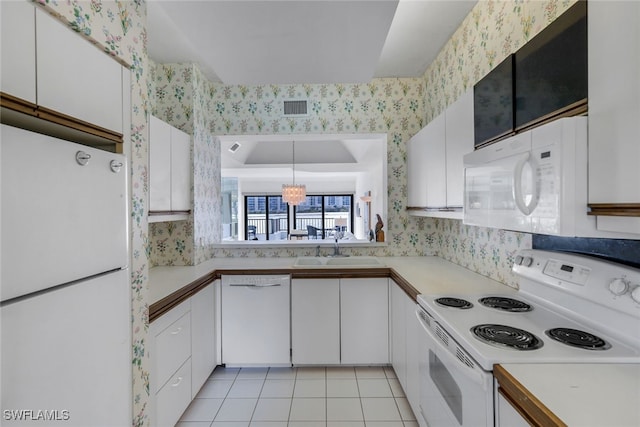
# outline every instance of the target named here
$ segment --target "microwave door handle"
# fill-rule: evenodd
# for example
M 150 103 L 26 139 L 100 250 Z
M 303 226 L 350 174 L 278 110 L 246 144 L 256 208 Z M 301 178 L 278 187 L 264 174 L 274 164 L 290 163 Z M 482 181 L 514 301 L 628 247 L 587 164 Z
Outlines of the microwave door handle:
M 531 174 L 532 197 L 531 201 L 527 204 L 524 199 L 524 196 L 522 192 L 522 178 L 524 166 L 528 163 L 533 171 L 535 171 L 535 165 L 529 151 L 516 163 L 513 176 L 513 195 L 515 204 L 520 212 L 525 215 L 530 215 L 535 209 L 538 203 L 538 191 L 535 173 Z
M 448 364 L 455 365 L 463 369 L 456 369 L 456 371 L 462 374 L 470 380 L 481 385 L 485 388 L 485 385 L 483 381 L 483 375 L 484 371 L 474 362 L 471 362 L 474 366 L 469 366 L 452 354 L 450 350 L 435 336 L 429 327 L 420 316 L 418 312 L 415 312 L 416 316 L 423 330 L 439 350 L 436 354 L 444 364 L 445 360 Z

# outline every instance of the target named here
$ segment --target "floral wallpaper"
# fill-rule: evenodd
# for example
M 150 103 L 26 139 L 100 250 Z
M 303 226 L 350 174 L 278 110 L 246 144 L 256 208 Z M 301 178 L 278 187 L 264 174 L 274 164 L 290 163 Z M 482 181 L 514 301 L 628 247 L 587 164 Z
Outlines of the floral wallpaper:
M 366 84 L 230 86 L 209 83 L 195 66 L 171 64 L 150 64 L 146 49 L 146 0 L 31 0 L 58 17 L 75 31 L 131 69 L 132 117 L 131 139 L 127 143 L 131 174 L 131 243 L 132 253 L 131 272 L 132 324 L 133 426 L 149 426 L 149 362 L 146 346 L 148 330 L 148 269 L 150 265 L 196 264 L 212 257 L 262 257 L 307 255 L 304 249 L 222 249 L 213 247 L 219 236 L 219 163 L 215 135 L 250 133 L 303 133 L 384 132 L 388 134 L 388 180 L 389 210 L 386 223 L 388 247 L 355 250 L 351 253 L 387 256 L 436 254 L 507 284 L 514 285 L 508 267 L 516 249 L 531 246 L 531 235 L 467 226 L 458 221 L 408 217 L 406 213 L 406 141 L 510 53 L 527 41 L 570 6 L 576 0 L 480 0 L 422 77 L 414 79 L 376 79 Z M 191 134 L 194 165 L 193 188 L 193 212 L 188 221 L 147 225 L 148 179 L 148 142 L 147 115 L 152 106 L 158 116 Z M 312 113 L 308 118 L 284 119 L 275 112 L 279 101 L 289 97 L 305 97 L 311 100 Z
M 424 232 L 424 222 L 411 219 L 405 212 L 406 200 L 406 141 L 424 125 L 424 86 L 421 78 L 405 79 L 376 79 L 367 84 L 312 84 L 243 86 L 226 86 L 206 82 L 196 66 L 184 64 L 157 64 L 152 72 L 155 98 L 152 102 L 154 112 L 173 125 L 197 136 L 194 151 L 194 221 L 154 224 L 151 228 L 151 249 L 152 263 L 160 265 L 188 265 L 216 257 L 247 256 L 288 256 L 309 255 L 312 249 L 224 249 L 213 247 L 220 239 L 220 222 L 214 224 L 206 219 L 221 217 L 219 210 L 220 166 L 217 154 L 219 149 L 215 144 L 215 135 L 240 134 L 360 133 L 388 133 L 388 212 L 384 213 L 386 236 L 390 244 L 385 248 L 349 249 L 353 253 L 364 253 L 383 256 L 400 255 L 425 255 L 429 249 Z M 303 98 L 309 100 L 310 115 L 300 118 L 283 118 L 280 111 L 282 99 Z M 190 122 L 200 111 L 205 118 L 192 129 Z M 197 91 L 191 81 L 195 74 L 201 80 Z
M 576 2 L 576 0 L 480 0 L 442 49 L 424 74 L 426 93 L 426 124 L 432 120 L 509 55 L 517 50 Z
M 125 141 L 125 154 L 129 157 L 131 176 L 131 262 L 130 266 L 132 307 L 132 367 L 133 401 L 132 426 L 149 426 L 148 406 L 149 402 L 149 361 L 146 349 L 148 329 L 148 279 L 149 257 L 147 214 L 148 186 L 148 138 L 147 121 L 148 99 L 146 36 L 146 5 L 143 0 L 119 1 L 37 0 L 36 3 L 66 23 L 75 31 L 131 70 L 131 141 Z
M 388 132 L 388 211 L 386 221 L 388 246 L 384 248 L 350 249 L 351 253 L 384 256 L 436 254 L 506 284 L 515 285 L 510 270 L 511 257 L 518 249 L 531 247 L 531 236 L 507 231 L 464 226 L 460 221 L 416 218 L 406 215 L 406 143 L 411 136 L 442 111 L 509 54 L 515 51 L 573 4 L 576 0 L 518 1 L 480 1 L 447 43 L 421 79 L 375 79 L 366 84 L 228 86 L 206 82 L 195 92 L 183 88 L 194 86 L 185 81 L 191 73 L 201 74 L 196 67 L 179 64 L 157 64 L 154 75 L 155 95 L 154 110 L 163 111 L 179 121 L 195 110 L 194 97 L 200 97 L 199 108 L 211 119 L 207 129 L 200 128 L 210 136 L 228 134 L 295 133 Z M 152 265 L 173 265 L 197 263 L 213 257 L 261 257 L 310 255 L 311 250 L 303 248 L 274 249 L 270 248 L 226 249 L 212 246 L 218 239 L 218 227 L 204 229 L 187 224 L 153 224 L 151 235 Z M 311 114 L 304 118 L 281 118 L 279 110 L 281 100 L 288 98 L 309 98 Z M 194 202 L 202 205 L 203 218 L 214 216 L 212 209 L 218 204 L 200 191 Z M 219 179 L 219 172 L 199 162 L 194 151 L 194 177 L 206 175 Z

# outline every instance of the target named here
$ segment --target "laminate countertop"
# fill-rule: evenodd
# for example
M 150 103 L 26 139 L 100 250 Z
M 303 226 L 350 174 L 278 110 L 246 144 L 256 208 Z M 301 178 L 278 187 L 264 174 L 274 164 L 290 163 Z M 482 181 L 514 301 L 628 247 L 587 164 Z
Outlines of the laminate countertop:
M 150 269 L 150 305 L 170 300 L 172 296 L 179 297 L 184 288 L 200 281 L 211 281 L 223 274 L 291 274 L 293 278 L 310 277 L 373 277 L 388 276 L 403 284 L 406 292 L 415 298 L 416 294 L 439 294 L 462 295 L 470 293 L 508 293 L 516 290 L 487 277 L 480 275 L 451 262 L 434 256 L 424 257 L 378 257 L 382 264 L 381 266 L 354 267 L 346 266 L 338 268 L 308 267 L 303 268 L 293 267 L 297 258 L 225 258 L 213 259 L 194 266 L 163 266 Z
M 573 427 L 640 427 L 640 364 L 504 364 L 500 365 L 507 373 L 512 383 L 514 379 L 525 398 L 537 405 L 536 409 L 547 410 L 562 421 L 565 425 Z

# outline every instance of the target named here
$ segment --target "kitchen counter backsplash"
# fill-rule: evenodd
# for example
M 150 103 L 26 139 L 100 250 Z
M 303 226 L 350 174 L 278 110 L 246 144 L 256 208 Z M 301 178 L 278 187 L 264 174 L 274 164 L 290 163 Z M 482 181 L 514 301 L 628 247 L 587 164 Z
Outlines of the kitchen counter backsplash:
M 433 236 L 435 254 L 447 260 L 462 266 L 481 275 L 486 276 L 506 285 L 517 288 L 517 280 L 511 269 L 517 252 L 523 249 L 530 249 L 532 245 L 532 234 L 490 228 L 465 225 L 461 220 L 443 219 L 434 218 L 434 228 L 435 232 Z
M 419 256 L 435 255 L 462 266 L 472 271 L 512 287 L 517 287 L 517 280 L 510 270 L 515 256 L 520 249 L 530 249 L 532 244 L 532 236 L 529 234 L 496 229 L 463 225 L 461 220 L 430 218 L 420 218 L 419 230 L 423 235 L 420 240 L 425 245 L 419 251 Z M 214 248 L 212 258 L 288 258 L 302 256 L 315 256 L 315 245 L 307 247 L 285 247 L 281 248 L 257 246 L 250 248 Z M 353 247 L 343 246 L 341 252 L 354 256 L 376 256 L 380 257 L 401 256 L 416 256 L 410 252 L 397 255 L 391 246 L 375 247 Z M 329 247 L 322 247 L 321 252 L 324 256 L 333 250 Z M 172 232 L 182 233 L 181 229 L 172 228 Z M 182 227 L 179 222 L 170 227 Z

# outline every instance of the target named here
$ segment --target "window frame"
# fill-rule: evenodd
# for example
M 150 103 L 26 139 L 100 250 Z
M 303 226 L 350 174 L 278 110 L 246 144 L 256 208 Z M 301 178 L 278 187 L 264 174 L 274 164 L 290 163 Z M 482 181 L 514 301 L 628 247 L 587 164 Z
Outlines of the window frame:
M 322 197 L 321 208 L 321 216 L 322 232 L 323 240 L 326 236 L 327 231 L 331 231 L 331 229 L 325 229 L 325 214 L 326 212 L 325 207 L 326 199 L 330 197 L 348 197 L 350 201 L 349 210 L 349 228 L 353 234 L 355 223 L 355 216 L 354 195 L 349 193 L 330 193 L 328 194 L 307 194 L 307 197 Z M 295 228 L 297 222 L 297 218 L 296 218 L 298 206 L 293 206 L 293 224 Z
M 252 241 L 248 239 L 249 216 L 248 201 L 249 198 L 256 198 L 265 197 L 265 241 L 271 240 L 269 237 L 269 217 L 270 213 L 269 204 L 269 198 L 282 198 L 281 194 L 252 194 L 248 195 L 243 195 L 244 201 L 244 241 Z M 286 217 L 287 218 L 286 225 L 286 233 L 288 237 L 290 235 L 291 213 L 289 208 L 289 204 L 287 202 Z M 256 238 L 258 233 L 256 231 Z

